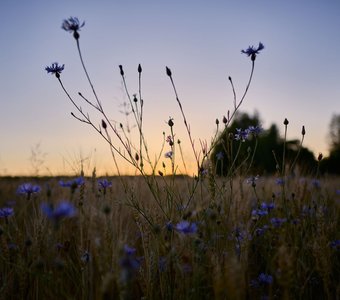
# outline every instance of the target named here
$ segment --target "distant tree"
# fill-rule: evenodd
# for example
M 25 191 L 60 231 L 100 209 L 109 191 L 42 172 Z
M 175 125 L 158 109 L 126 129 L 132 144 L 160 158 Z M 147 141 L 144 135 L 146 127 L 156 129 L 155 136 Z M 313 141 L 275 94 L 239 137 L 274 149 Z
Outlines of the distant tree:
M 212 153 L 211 158 L 217 174 L 225 176 L 237 166 L 240 172 L 246 171 L 253 174 L 273 174 L 282 167 L 283 146 L 284 144 L 279 135 L 279 131 L 276 125 L 272 124 L 269 128 L 257 136 L 250 135 L 248 140 L 242 141 L 235 141 L 235 135 L 238 129 L 244 130 L 252 126 L 261 126 L 259 114 L 255 112 L 252 117 L 246 113 L 238 113 L 231 125 L 220 134 L 219 138 L 219 142 Z M 308 149 L 301 146 L 299 140 L 286 141 L 286 157 L 287 169 L 293 174 L 298 170 L 300 174 L 309 174 L 316 169 L 316 161 L 312 152 Z M 235 160 L 236 154 L 238 158 Z
M 329 156 L 325 158 L 321 161 L 320 168 L 321 172 L 325 173 L 336 174 L 340 174 L 340 114 L 334 114 L 331 119 L 329 126 Z

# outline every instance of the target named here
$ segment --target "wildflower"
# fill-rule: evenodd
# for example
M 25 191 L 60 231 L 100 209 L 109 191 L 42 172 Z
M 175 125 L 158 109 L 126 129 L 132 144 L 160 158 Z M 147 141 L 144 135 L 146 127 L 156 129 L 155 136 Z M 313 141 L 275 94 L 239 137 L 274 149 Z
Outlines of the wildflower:
M 249 135 L 249 131 L 246 129 L 247 130 L 243 130 L 239 128 L 236 129 L 237 133 L 235 135 L 235 140 L 242 140 L 240 141 L 244 142 L 248 139 Z
M 5 207 L 4 208 L 0 208 L 0 218 L 6 218 L 13 215 L 14 213 L 14 212 L 13 208 Z
M 258 47 L 256 49 L 254 46 L 250 46 L 245 50 L 241 50 L 241 53 L 248 55 L 248 57 L 251 56 L 251 60 L 254 61 L 255 61 L 257 53 L 258 55 L 260 51 L 264 49 L 264 45 L 260 42 Z
M 268 211 L 265 209 L 256 209 L 252 210 L 252 213 L 251 213 L 253 217 L 259 216 L 259 217 L 263 216 L 268 215 Z
M 90 260 L 90 253 L 86 250 L 83 254 L 80 259 L 81 259 L 81 261 L 85 264 L 89 262 Z
M 281 225 L 287 221 L 287 219 L 285 218 L 272 218 L 270 221 L 273 226 L 277 228 L 281 226 Z
M 167 230 L 171 232 L 174 228 L 174 227 L 171 221 L 168 221 L 165 226 Z
M 262 134 L 263 129 L 259 126 L 249 126 L 248 129 L 248 133 L 254 135 L 254 136 L 258 136 L 261 132 Z
M 193 222 L 190 222 L 185 220 L 180 222 L 176 225 L 177 232 L 178 231 L 184 234 L 193 234 L 197 232 L 197 224 Z
M 127 245 L 124 245 L 123 252 L 123 256 L 120 260 L 120 265 L 122 269 L 121 272 L 121 278 L 123 282 L 125 282 L 130 281 L 133 277 L 135 273 L 135 271 L 139 269 L 141 262 L 140 258 L 135 257 L 136 251 L 136 249 Z
M 257 279 L 251 281 L 250 285 L 253 287 L 257 288 L 261 286 L 265 286 L 270 285 L 273 283 L 273 277 L 271 275 L 264 273 L 260 273 Z
M 167 137 L 166 142 L 171 146 L 175 145 L 174 144 L 172 137 L 170 135 L 168 136 Z
M 331 248 L 338 250 L 340 250 L 340 240 L 335 240 L 330 243 Z
M 224 153 L 221 151 L 216 154 L 216 159 L 218 160 L 222 160 L 224 156 Z
M 62 29 L 71 33 L 73 32 L 73 35 L 76 40 L 80 39 L 79 38 L 79 34 L 78 31 L 80 31 L 80 28 L 84 26 L 85 24 L 85 22 L 83 22 L 80 26 L 80 23 L 77 17 L 70 17 L 69 19 L 65 19 L 62 24 Z
M 267 225 L 262 226 L 264 227 L 259 227 L 255 229 L 255 234 L 258 236 L 262 236 L 269 228 L 269 226 Z
M 70 203 L 65 201 L 63 201 L 58 204 L 59 205 L 55 207 L 54 208 L 52 204 L 44 203 L 41 204 L 41 209 L 42 211 L 47 217 L 55 222 L 59 222 L 60 220 L 64 218 L 68 218 L 72 217 L 76 215 L 76 210 L 74 206 Z
M 247 184 L 251 184 L 253 186 L 251 187 L 256 187 L 256 182 L 259 178 L 259 175 L 255 176 L 254 178 L 254 176 L 247 178 L 246 182 Z
M 276 184 L 282 186 L 285 184 L 285 180 L 282 178 L 277 178 L 276 180 Z
M 169 151 L 165 153 L 164 156 L 165 158 L 169 158 L 172 159 L 173 152 L 171 151 Z
M 106 193 L 107 188 L 111 187 L 112 186 L 112 182 L 107 180 L 108 179 L 99 179 L 98 182 L 99 189 L 100 191 L 102 188 L 103 191 L 104 196 Z
M 312 179 L 311 184 L 314 188 L 320 188 L 321 187 L 320 180 L 316 179 Z
M 72 193 L 80 186 L 84 184 L 85 182 L 83 177 L 79 177 L 69 181 L 59 181 L 60 186 L 65 187 L 69 187 L 71 189 Z
M 54 63 L 51 64 L 53 65 L 45 67 L 45 71 L 46 69 L 47 73 L 49 73 L 56 74 L 54 75 L 58 78 L 60 77 L 60 73 L 64 70 L 64 64 L 59 66 L 57 62 Z
M 17 190 L 17 193 L 22 194 L 26 194 L 28 199 L 29 199 L 31 195 L 35 193 L 39 193 L 41 191 L 41 187 L 37 185 L 34 185 L 30 183 L 25 183 L 21 185 L 20 185 Z
M 269 203 L 262 202 L 261 207 L 261 209 L 270 211 L 275 208 L 275 204 L 273 202 Z

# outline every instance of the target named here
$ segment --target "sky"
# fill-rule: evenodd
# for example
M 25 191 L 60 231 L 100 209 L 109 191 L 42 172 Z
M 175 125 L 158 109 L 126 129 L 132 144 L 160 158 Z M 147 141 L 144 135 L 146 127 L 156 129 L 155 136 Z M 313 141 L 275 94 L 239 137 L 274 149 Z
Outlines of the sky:
M 2 0 L 0 4 L 0 17 L 3 24 L 0 28 L 0 91 L 0 175 L 29 175 L 35 172 L 34 166 L 40 161 L 38 174 L 57 175 L 78 173 L 82 160 L 85 173 L 90 173 L 95 166 L 98 173 L 111 174 L 115 171 L 108 145 L 93 129 L 73 118 L 70 113 L 76 112 L 54 76 L 47 74 L 44 68 L 54 62 L 66 65 L 61 78 L 67 90 L 98 125 L 100 120 L 96 113 L 77 96 L 78 91 L 91 99 L 92 93 L 81 67 L 75 41 L 71 34 L 61 29 L 62 20 L 75 16 L 86 23 L 80 32 L 80 44 L 86 65 L 98 95 L 112 121 L 132 126 L 132 120 L 126 120 L 123 103 L 127 101 L 123 88 L 118 66 L 123 65 L 130 94 L 138 92 L 138 64 L 142 64 L 142 89 L 144 104 L 144 131 L 152 157 L 161 150 L 163 134 L 169 134 L 168 117 L 174 118 L 176 138 L 181 140 L 185 158 L 188 163 L 193 160 L 193 153 L 169 79 L 165 72 L 165 66 L 171 68 L 174 81 L 188 121 L 196 149 L 200 149 L 200 141 L 210 141 L 215 132 L 215 118 L 221 120 L 233 106 L 233 94 L 227 76 L 232 77 L 238 96 L 244 91 L 251 69 L 251 60 L 240 51 L 251 45 L 257 46 L 260 40 L 266 48 L 257 56 L 252 84 L 241 108 L 241 112 L 259 113 L 264 129 L 275 123 L 283 134 L 283 119 L 288 118 L 288 139 L 300 139 L 302 124 L 307 129 L 304 144 L 317 155 L 321 152 L 327 155 L 329 123 L 333 114 L 340 114 L 340 58 L 340 1 L 295 0 L 279 1 L 231 1 L 175 0 L 115 1 L 104 0 L 92 1 Z M 122 164 L 121 173 L 129 173 L 132 169 Z M 132 139 L 137 129 L 132 128 Z

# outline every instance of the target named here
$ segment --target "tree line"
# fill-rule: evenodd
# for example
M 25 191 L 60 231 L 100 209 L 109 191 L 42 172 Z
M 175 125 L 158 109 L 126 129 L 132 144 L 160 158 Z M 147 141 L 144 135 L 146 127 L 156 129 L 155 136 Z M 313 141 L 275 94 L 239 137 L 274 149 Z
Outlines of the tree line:
M 231 172 L 247 172 L 253 174 L 269 175 L 274 173 L 281 172 L 284 164 L 286 174 L 292 175 L 313 176 L 321 174 L 340 174 L 340 115 L 333 115 L 329 128 L 329 156 L 324 157 L 318 153 L 316 157 L 313 152 L 303 145 L 304 131 L 304 127 L 301 132 L 301 139 L 287 140 L 280 136 L 279 130 L 276 124 L 271 124 L 268 129 L 257 130 L 255 134 L 251 133 L 247 134 L 247 128 L 261 128 L 261 122 L 259 114 L 256 112 L 252 115 L 239 112 L 235 117 L 232 123 L 222 131 L 219 135 L 216 146 L 211 154 L 212 166 L 217 174 L 221 176 L 226 176 Z

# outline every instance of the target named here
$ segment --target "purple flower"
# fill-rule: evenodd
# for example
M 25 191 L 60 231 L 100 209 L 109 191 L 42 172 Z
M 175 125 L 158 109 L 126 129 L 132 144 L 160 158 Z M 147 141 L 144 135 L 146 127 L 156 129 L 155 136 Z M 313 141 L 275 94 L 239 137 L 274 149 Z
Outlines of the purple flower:
M 180 222 L 176 225 L 177 232 L 178 231 L 184 234 L 192 234 L 196 233 L 198 228 L 197 229 L 197 224 L 193 222 L 189 222 L 189 221 L 184 220 Z
M 273 202 L 269 203 L 267 203 L 263 202 L 261 205 L 261 209 L 266 210 L 268 210 L 268 212 L 275 208 L 275 204 Z
M 247 184 L 251 184 L 253 186 L 251 187 L 256 187 L 256 182 L 259 178 L 259 175 L 255 176 L 254 178 L 254 176 L 247 178 L 246 182 Z
M 102 189 L 103 191 L 104 196 L 106 193 L 107 188 L 108 188 L 112 186 L 112 182 L 107 180 L 108 179 L 100 179 L 99 181 L 98 179 L 98 185 L 100 190 Z
M 258 236 L 260 236 L 264 234 L 269 228 L 269 226 L 267 225 L 262 226 L 264 227 L 259 227 L 255 229 L 255 234 Z
M 165 158 L 169 158 L 172 159 L 173 152 L 171 151 L 169 151 L 165 153 L 164 156 Z
M 263 273 L 260 273 L 259 277 L 258 275 L 258 282 L 261 284 L 267 285 L 268 283 L 268 285 L 272 284 L 273 280 L 273 277 L 271 275 Z
M 245 50 L 241 50 L 241 53 L 246 54 L 248 57 L 251 56 L 251 60 L 254 61 L 256 59 L 256 55 L 259 54 L 260 51 L 264 49 L 264 45 L 260 42 L 258 47 L 256 49 L 254 46 L 250 46 Z
M 278 178 L 275 180 L 277 185 L 283 186 L 285 184 L 285 180 L 282 178 Z
M 261 132 L 262 134 L 263 129 L 261 127 L 257 126 L 249 126 L 248 128 L 248 132 L 249 134 L 253 134 L 254 136 L 258 136 Z
M 64 187 L 68 187 L 72 189 L 73 191 L 78 187 L 84 184 L 85 182 L 84 178 L 83 177 L 79 177 L 72 180 L 66 181 L 59 181 L 60 186 Z
M 268 211 L 265 209 L 255 209 L 253 210 L 252 211 L 252 216 L 255 216 L 253 217 L 257 216 L 261 217 L 262 216 L 268 215 Z
M 64 70 L 64 64 L 61 66 L 60 64 L 59 66 L 57 62 L 53 63 L 51 64 L 53 65 L 45 67 L 45 69 L 47 72 L 48 73 L 52 73 L 53 76 L 53 74 L 58 78 L 60 77 L 60 73 Z
M 340 240 L 335 240 L 330 243 L 331 248 L 338 250 L 340 250 Z
M 14 212 L 13 208 L 5 207 L 4 208 L 0 208 L 0 218 L 6 218 L 13 215 L 14 213 Z
M 249 135 L 249 131 L 246 129 L 247 130 L 243 130 L 239 128 L 236 129 L 237 133 L 235 135 L 235 140 L 242 140 L 240 141 L 244 142 L 248 139 Z
M 21 185 L 20 185 L 17 190 L 17 193 L 21 194 L 25 194 L 29 197 L 31 194 L 35 193 L 39 193 L 41 191 L 41 187 L 37 185 L 33 185 L 30 183 L 25 183 Z
M 272 218 L 270 221 L 273 226 L 277 228 L 278 227 L 279 227 L 288 220 L 285 218 Z
M 74 206 L 70 203 L 65 201 L 61 201 L 55 208 L 52 204 L 44 203 L 41 204 L 41 209 L 44 214 L 50 219 L 56 222 L 57 222 L 64 218 L 68 218 L 72 217 L 76 215 L 76 210 Z
M 134 255 L 136 253 L 136 249 L 127 245 L 126 243 L 124 246 L 124 253 L 129 256 L 132 255 Z
M 81 29 L 85 24 L 85 22 L 84 22 L 80 25 L 79 19 L 76 17 L 70 17 L 69 19 L 65 19 L 62 24 L 62 29 L 64 29 L 66 31 L 73 33 L 75 33 Z
M 255 288 L 258 288 L 262 286 L 271 285 L 273 282 L 273 277 L 271 275 L 264 273 L 260 273 L 257 279 L 251 281 L 250 285 Z
M 216 159 L 218 160 L 222 160 L 224 156 L 224 153 L 221 151 L 216 154 Z

